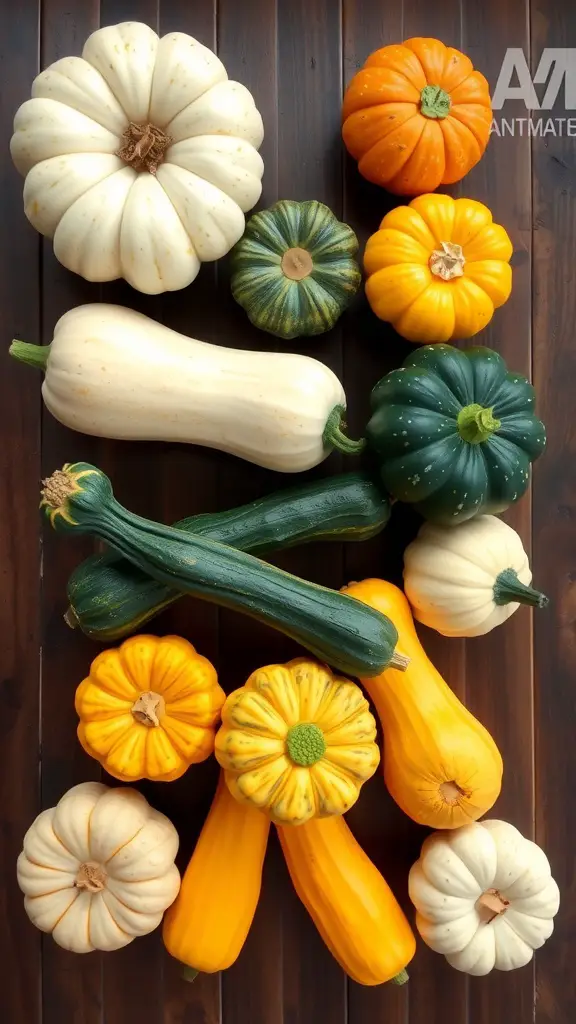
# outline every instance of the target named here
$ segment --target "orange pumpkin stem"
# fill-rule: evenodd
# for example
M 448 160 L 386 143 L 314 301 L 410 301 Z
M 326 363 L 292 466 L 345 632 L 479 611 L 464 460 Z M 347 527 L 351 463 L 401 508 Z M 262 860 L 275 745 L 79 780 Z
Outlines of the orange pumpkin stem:
M 450 242 L 442 241 L 441 248 L 432 252 L 429 261 L 429 265 L 431 272 L 445 281 L 449 281 L 455 278 L 463 276 L 464 271 L 465 259 L 462 248 L 459 244 Z
M 153 691 L 147 691 L 140 694 L 140 695 L 131 708 L 131 713 L 136 721 L 148 727 L 158 727 L 161 719 L 165 712 L 165 705 L 164 698 L 159 694 Z
M 425 116 L 432 119 L 443 119 L 450 113 L 451 103 L 450 95 L 439 86 L 434 84 L 425 86 L 422 90 L 420 98 L 421 102 L 420 109 L 421 113 Z
M 281 269 L 283 273 L 289 280 L 298 281 L 302 280 L 309 276 L 313 270 L 313 260 L 308 251 L 300 247 L 294 247 L 287 250 L 282 257 L 281 262 Z
M 140 125 L 131 122 L 122 137 L 122 145 L 116 155 L 126 163 L 137 171 L 147 171 L 155 176 L 159 165 L 164 159 L 166 150 L 173 140 L 156 126 L 149 123 Z

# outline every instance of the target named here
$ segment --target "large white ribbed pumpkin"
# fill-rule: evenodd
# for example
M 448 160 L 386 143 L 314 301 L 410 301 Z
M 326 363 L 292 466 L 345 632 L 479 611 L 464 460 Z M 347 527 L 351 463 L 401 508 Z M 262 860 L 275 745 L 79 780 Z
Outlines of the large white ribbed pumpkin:
M 129 944 L 135 937 L 147 934 L 158 926 L 166 909 L 175 899 L 180 887 L 180 876 L 174 862 L 178 847 L 178 834 L 167 817 L 152 808 L 141 794 L 130 788 L 111 789 L 99 783 L 89 782 L 75 786 L 64 795 L 57 805 L 42 812 L 27 831 L 17 866 L 18 883 L 25 896 L 25 909 L 32 923 L 42 931 L 49 932 L 59 945 L 73 952 L 84 953 L 94 950 L 114 950 Z
M 249 91 L 241 84 L 229 80 L 223 64 L 213 52 L 186 34 L 175 32 L 160 38 L 151 28 L 135 21 L 96 30 L 87 40 L 82 56 L 59 59 L 34 80 L 31 99 L 18 108 L 10 150 L 16 167 L 25 176 L 24 201 L 26 216 L 39 232 L 54 239 L 54 252 L 62 264 L 90 281 L 109 281 L 123 276 L 135 289 L 152 294 L 183 288 L 197 276 L 201 261 L 215 260 L 226 254 L 244 232 L 244 215 L 260 198 L 263 163 L 257 150 L 263 139 L 262 120 Z

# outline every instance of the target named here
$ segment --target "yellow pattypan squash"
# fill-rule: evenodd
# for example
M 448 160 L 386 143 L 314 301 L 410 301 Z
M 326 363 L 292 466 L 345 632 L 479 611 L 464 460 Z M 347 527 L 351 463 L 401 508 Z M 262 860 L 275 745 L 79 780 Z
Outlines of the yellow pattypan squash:
M 362 783 L 373 775 L 379 763 L 379 749 L 375 742 L 376 726 L 367 701 L 359 687 L 348 680 L 333 676 L 329 669 L 313 661 L 297 659 L 285 664 L 270 665 L 254 671 L 244 686 L 229 695 L 222 710 L 222 725 L 216 736 L 215 756 L 224 769 L 227 784 L 233 797 L 267 812 L 276 824 L 301 824 L 314 817 L 325 817 L 346 812 L 356 802 Z
M 176 636 L 159 637 L 142 635 L 128 639 L 119 648 L 103 651 L 92 663 L 89 675 L 77 688 L 75 704 L 79 718 L 78 737 L 86 752 L 99 761 L 109 774 L 122 781 L 131 782 L 144 778 L 156 781 L 170 781 L 180 777 L 190 765 L 205 760 L 213 751 L 215 730 L 225 698 L 213 666 L 186 640 Z

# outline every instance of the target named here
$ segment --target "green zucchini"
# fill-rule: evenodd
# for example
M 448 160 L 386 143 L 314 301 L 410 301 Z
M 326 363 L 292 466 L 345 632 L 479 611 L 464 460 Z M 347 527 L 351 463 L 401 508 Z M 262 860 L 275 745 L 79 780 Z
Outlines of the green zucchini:
M 75 463 L 55 472 L 43 485 L 42 504 L 53 527 L 58 531 L 92 535 L 98 537 L 145 572 L 172 588 L 246 614 L 285 633 L 321 660 L 352 676 L 369 677 L 380 674 L 387 666 L 405 668 L 408 660 L 394 651 L 399 636 L 392 622 L 384 615 L 346 595 L 302 580 L 264 562 L 252 555 L 210 539 L 152 522 L 131 513 L 115 500 L 109 478 L 95 467 L 85 463 Z
M 364 540 L 374 536 L 384 528 L 390 518 L 390 502 L 368 475 L 358 472 L 329 477 L 280 491 L 242 506 L 223 512 L 197 515 L 177 522 L 175 528 L 209 538 L 257 555 L 312 541 L 329 540 Z M 180 597 L 180 593 L 151 577 L 129 561 L 110 551 L 89 557 L 74 570 L 68 581 L 68 598 L 70 606 L 65 617 L 68 624 L 103 642 L 119 639 L 135 631 Z

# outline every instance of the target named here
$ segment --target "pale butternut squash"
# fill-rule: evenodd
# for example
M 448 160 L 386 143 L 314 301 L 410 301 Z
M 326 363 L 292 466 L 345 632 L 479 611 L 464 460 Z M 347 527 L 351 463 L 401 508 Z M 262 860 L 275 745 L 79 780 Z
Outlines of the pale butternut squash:
M 392 797 L 406 814 L 420 824 L 439 829 L 455 828 L 478 819 L 492 807 L 500 792 L 503 767 L 500 753 L 490 734 L 463 705 L 428 658 L 418 638 L 407 599 L 396 586 L 378 579 L 368 579 L 344 588 L 344 592 L 388 616 L 399 632 L 398 650 L 410 658 L 407 670 L 401 674 L 387 668 L 377 677 L 361 679 L 381 721 L 384 737 L 384 778 Z
M 249 932 L 260 895 L 262 871 L 270 825 L 268 817 L 250 806 L 241 805 L 231 796 L 221 774 L 214 800 L 183 878 L 179 896 L 163 919 L 163 940 L 168 952 L 185 966 L 184 976 L 193 981 L 198 972 L 213 973 L 230 967 L 239 955 Z

